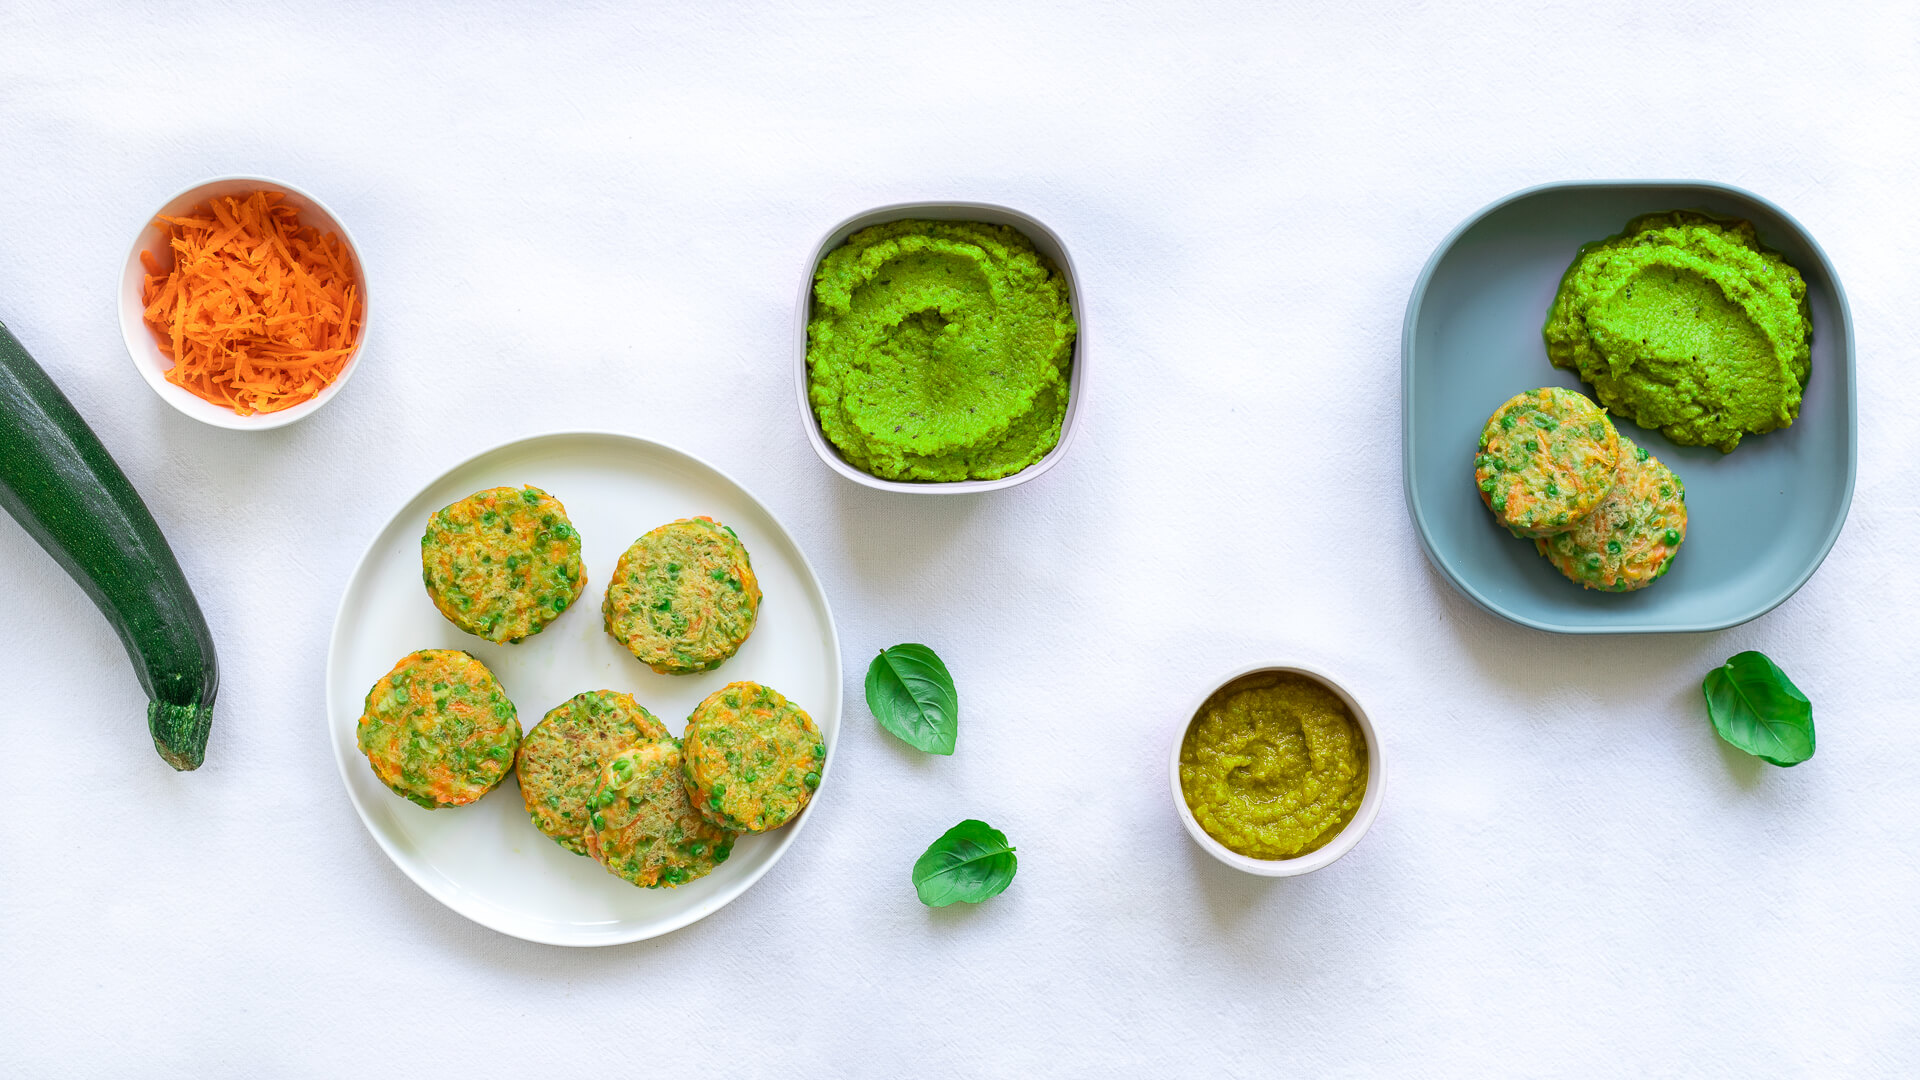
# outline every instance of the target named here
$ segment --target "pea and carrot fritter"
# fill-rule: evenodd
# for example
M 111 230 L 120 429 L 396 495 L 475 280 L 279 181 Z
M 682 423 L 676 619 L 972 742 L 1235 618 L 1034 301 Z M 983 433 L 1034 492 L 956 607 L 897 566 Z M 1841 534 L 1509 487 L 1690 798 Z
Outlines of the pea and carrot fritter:
M 582 692 L 548 712 L 521 741 L 517 764 L 520 788 L 529 817 L 540 830 L 565 849 L 584 856 L 587 852 L 583 836 L 589 817 L 588 802 L 600 786 L 604 767 L 615 755 L 642 742 L 668 738 L 667 728 L 628 694 L 607 690 Z
M 763 832 L 783 826 L 805 808 L 820 781 L 827 754 L 821 733 L 807 713 L 775 690 L 753 682 L 734 682 L 711 695 L 695 708 L 686 726 L 683 751 L 685 782 L 694 807 L 715 824 L 734 831 Z
M 1539 537 L 1565 531 L 1591 512 L 1605 498 L 1615 482 L 1620 453 L 1620 436 L 1609 418 L 1596 404 L 1576 392 L 1549 386 L 1519 394 L 1502 405 L 1489 420 L 1480 437 L 1475 462 L 1475 479 L 1481 498 L 1502 525 L 1518 537 Z
M 579 534 L 573 528 L 560 501 L 537 487 L 489 488 L 447 506 L 431 515 L 421 542 L 423 577 L 428 592 L 439 611 L 463 631 L 496 643 L 515 643 L 539 632 L 578 599 L 586 583 Z
M 589 802 L 590 818 L 583 837 L 588 854 L 612 873 L 641 887 L 676 887 L 704 876 L 729 857 L 736 834 L 713 824 L 693 809 L 681 778 L 681 746 L 676 739 L 650 740 L 614 756 L 602 772 L 601 785 Z
M 423 650 L 404 657 L 370 689 L 357 729 L 357 743 L 378 778 L 395 793 L 431 810 L 474 802 L 500 783 L 513 767 L 521 732 L 515 708 L 490 670 L 473 656 L 457 650 Z
M 753 631 L 762 594 L 745 548 L 732 530 L 704 516 L 663 524 L 636 540 L 618 561 L 602 605 L 606 631 L 656 672 L 675 675 L 696 673 L 717 667 L 735 654 Z
M 1643 589 L 1668 571 L 1688 530 L 1684 485 L 1677 476 L 1645 450 L 1622 436 L 1623 449 L 1619 480 L 1601 505 L 1569 531 L 1535 540 L 1537 549 L 1569 579 L 1591 589 L 1619 592 Z

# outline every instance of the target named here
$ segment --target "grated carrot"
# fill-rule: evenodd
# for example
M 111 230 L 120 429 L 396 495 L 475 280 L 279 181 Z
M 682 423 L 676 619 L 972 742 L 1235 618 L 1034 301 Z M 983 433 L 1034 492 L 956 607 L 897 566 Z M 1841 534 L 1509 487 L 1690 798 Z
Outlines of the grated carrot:
M 174 265 L 164 273 L 151 253 L 142 251 L 144 317 L 163 354 L 173 361 L 166 380 L 240 415 L 283 410 L 311 399 L 341 374 L 359 339 L 364 315 L 359 286 L 339 237 L 298 223 L 298 214 L 278 192 L 256 191 L 246 195 L 219 197 L 181 217 L 158 217 L 155 224 L 166 228 Z

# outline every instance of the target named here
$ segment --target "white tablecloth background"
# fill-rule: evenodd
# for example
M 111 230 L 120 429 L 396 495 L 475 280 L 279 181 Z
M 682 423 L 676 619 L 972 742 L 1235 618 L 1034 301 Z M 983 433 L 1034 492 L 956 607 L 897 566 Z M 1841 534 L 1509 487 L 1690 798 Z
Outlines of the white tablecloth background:
M 240 4 L 0 9 L 0 313 L 90 420 L 166 529 L 215 630 L 224 675 L 206 767 L 176 775 L 153 755 L 122 646 L 67 577 L 12 522 L 1 522 L 0 1072 L 17 1076 L 688 1075 L 1898 1076 L 1920 1056 L 1920 855 L 1916 433 L 1920 19 L 1909 5 L 1569 2 L 1499 9 L 1470 1 L 1365 5 L 1222 4 L 799 5 Z M 626 430 L 683 447 L 732 472 L 782 516 L 823 577 L 841 629 L 848 706 L 833 788 L 786 859 L 735 904 L 662 940 L 585 952 L 523 943 L 464 921 L 415 888 L 375 846 L 345 797 L 324 732 L 321 673 L 336 603 L 365 541 L 426 479 L 493 443 L 563 427 Z M 1726 633 L 1605 639 L 1550 636 L 1502 623 L 1452 591 L 1422 556 L 1401 498 L 1398 341 L 1406 294 L 1429 251 L 1465 214 L 1522 185 L 1581 177 L 1706 177 L 1752 188 L 1795 213 L 1824 244 L 1850 293 L 1859 352 L 1859 477 L 1851 517 L 1823 570 L 1780 610 Z M 1083 432 L 1062 466 L 1018 490 L 961 499 L 881 495 L 834 477 L 806 446 L 792 380 L 792 309 L 806 253 L 829 224 L 866 207 L 925 196 L 1001 201 L 1040 216 L 1068 240 L 1084 279 L 1091 336 Z M 167 409 L 129 369 L 114 318 L 112 284 L 134 226 L 172 191 L 226 172 L 261 172 L 309 187 L 349 220 L 370 267 L 379 320 L 355 381 L 314 420 L 263 435 L 211 430 Z M 1375 712 L 1394 759 L 1385 813 L 1352 856 L 1306 880 L 1256 881 L 1214 864 L 1185 837 L 1169 805 L 1164 756 L 1192 694 L 1234 664 L 1297 656 L 1349 680 Z M 1818 757 L 1778 771 L 1719 744 L 1700 704 L 1702 673 L 1746 647 L 1770 652 L 1816 702 Z M 957 675 L 965 707 L 958 755 L 924 758 L 882 735 L 861 703 L 866 658 L 907 639 L 934 644 Z M 1013 888 L 980 908 L 923 909 L 906 873 L 929 840 L 968 815 L 1005 829 L 1022 859 Z

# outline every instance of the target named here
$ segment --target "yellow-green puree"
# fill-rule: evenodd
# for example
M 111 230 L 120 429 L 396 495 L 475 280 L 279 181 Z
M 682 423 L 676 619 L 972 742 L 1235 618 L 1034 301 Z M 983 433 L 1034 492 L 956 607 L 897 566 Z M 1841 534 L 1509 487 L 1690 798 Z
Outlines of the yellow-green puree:
M 1344 702 L 1318 680 L 1290 673 L 1266 672 L 1241 678 L 1210 697 L 1193 719 L 1182 743 L 1179 772 L 1183 798 L 1206 833 L 1236 853 L 1260 859 L 1286 859 L 1310 853 L 1327 843 L 1349 823 L 1361 802 L 1367 785 L 1368 759 L 1365 738 Z

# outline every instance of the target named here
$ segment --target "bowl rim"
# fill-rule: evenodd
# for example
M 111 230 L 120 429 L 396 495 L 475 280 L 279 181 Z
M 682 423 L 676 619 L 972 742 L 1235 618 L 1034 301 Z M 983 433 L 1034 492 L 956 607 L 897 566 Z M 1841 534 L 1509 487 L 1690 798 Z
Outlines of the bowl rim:
M 1190 837 L 1203 850 L 1227 866 L 1256 876 L 1289 877 L 1310 873 L 1330 865 L 1352 850 L 1370 829 L 1381 809 L 1388 772 L 1387 756 L 1371 717 L 1347 688 L 1320 669 L 1298 661 L 1284 660 L 1246 664 L 1215 681 L 1191 703 L 1172 741 L 1168 762 L 1171 795 L 1175 810 Z M 1205 832 L 1185 800 L 1180 781 L 1180 759 L 1183 742 L 1199 712 L 1214 695 L 1244 677 L 1266 672 L 1299 674 L 1319 682 L 1340 697 L 1361 730 L 1368 749 L 1368 775 L 1366 789 L 1352 819 L 1325 845 L 1304 855 L 1285 859 L 1260 859 L 1234 852 Z
M 829 468 L 851 481 L 878 490 L 922 494 L 967 494 L 1003 489 L 1026 483 L 1049 471 L 1066 455 L 1079 426 L 1076 421 L 1085 399 L 1088 331 L 1087 304 L 1068 244 L 1055 229 L 1031 214 L 1000 204 L 973 200 L 922 199 L 884 204 L 846 216 L 822 234 L 803 267 L 795 313 L 796 391 L 803 425 L 814 451 Z M 991 480 L 931 481 L 898 481 L 881 478 L 851 465 L 825 438 L 808 396 L 807 333 L 815 274 L 822 259 L 859 229 L 913 217 L 924 211 L 977 211 L 1010 219 L 1006 221 L 949 216 L 946 220 L 982 220 L 1015 228 L 1033 241 L 1037 238 L 1057 249 L 1058 256 L 1045 252 L 1064 277 L 1077 326 L 1069 384 L 1069 397 L 1058 443 L 1037 462 L 1009 476 Z
M 182 414 L 211 426 L 229 430 L 258 431 L 281 427 L 307 418 L 337 396 L 360 366 L 373 324 L 366 261 L 344 219 L 322 200 L 298 185 L 263 175 L 239 173 L 213 176 L 184 187 L 161 202 L 137 224 L 121 265 L 116 292 L 116 306 L 124 345 L 135 369 L 160 398 Z M 137 299 L 144 270 L 139 257 L 160 231 L 153 222 L 170 207 L 185 200 L 190 208 L 212 197 L 210 189 L 237 184 L 252 185 L 282 193 L 298 201 L 304 219 L 314 212 L 325 221 L 303 220 L 302 224 L 335 233 L 342 240 L 360 286 L 362 317 L 360 337 L 337 378 L 311 399 L 284 410 L 240 416 L 167 381 L 163 373 L 169 365 L 147 328 Z
M 1530 185 L 1493 200 L 1458 223 L 1433 250 L 1413 285 L 1403 318 L 1401 341 L 1401 417 L 1403 492 L 1415 533 L 1429 561 L 1453 587 L 1481 608 L 1510 622 L 1545 632 L 1576 635 L 1690 633 L 1713 632 L 1738 626 L 1767 614 L 1791 598 L 1817 571 L 1833 548 L 1850 512 L 1858 465 L 1858 385 L 1853 322 L 1844 286 L 1828 254 L 1804 224 L 1773 201 L 1739 186 L 1705 179 L 1613 179 L 1559 180 Z M 1464 236 L 1490 215 L 1512 204 L 1549 191 L 1580 188 L 1655 188 L 1694 188 L 1754 203 L 1779 217 L 1807 247 L 1830 283 L 1840 317 L 1838 330 L 1845 372 L 1847 461 L 1840 507 L 1815 555 L 1787 586 L 1760 604 L 1725 620 L 1674 624 L 1644 623 L 1601 625 L 1540 620 L 1506 608 L 1460 574 L 1434 546 L 1414 480 L 1414 419 L 1413 415 L 1414 331 L 1431 279 L 1441 262 Z

